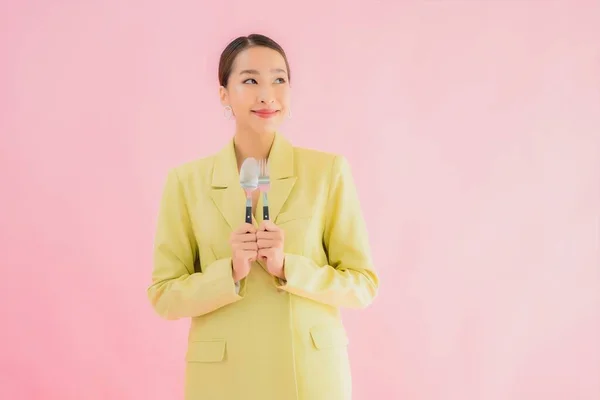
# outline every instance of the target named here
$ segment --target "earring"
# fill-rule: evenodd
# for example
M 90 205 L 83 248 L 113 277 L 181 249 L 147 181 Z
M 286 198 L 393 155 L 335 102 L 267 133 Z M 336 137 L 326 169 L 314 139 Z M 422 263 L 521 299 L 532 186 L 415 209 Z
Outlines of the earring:
M 288 109 L 288 119 L 291 119 L 292 117 L 292 113 L 291 109 L 292 108 Z
M 229 120 L 232 119 L 233 115 L 233 111 L 231 106 L 228 105 L 224 107 L 224 114 L 225 118 Z

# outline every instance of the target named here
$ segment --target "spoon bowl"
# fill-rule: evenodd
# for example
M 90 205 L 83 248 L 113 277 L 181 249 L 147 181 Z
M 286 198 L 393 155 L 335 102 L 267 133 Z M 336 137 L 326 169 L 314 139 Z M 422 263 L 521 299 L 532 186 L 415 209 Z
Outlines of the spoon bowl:
M 252 192 L 258 188 L 260 170 L 258 161 L 254 157 L 249 157 L 244 160 L 240 169 L 240 184 L 246 195 L 246 210 L 245 223 L 252 223 Z

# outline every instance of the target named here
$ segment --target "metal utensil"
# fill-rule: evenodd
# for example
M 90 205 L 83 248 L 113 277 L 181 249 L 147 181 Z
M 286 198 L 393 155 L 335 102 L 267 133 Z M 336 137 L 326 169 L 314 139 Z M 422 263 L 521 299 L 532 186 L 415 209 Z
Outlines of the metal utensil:
M 246 209 L 245 222 L 252 224 L 252 192 L 257 189 L 258 185 L 259 169 L 258 161 L 254 158 L 250 157 L 243 161 L 240 171 L 240 186 L 244 189 L 246 196 Z
M 261 159 L 258 163 L 260 172 L 258 179 L 258 187 L 263 197 L 263 220 L 269 220 L 269 209 L 268 198 L 267 194 L 270 188 L 270 181 L 268 165 L 268 161 L 265 159 Z

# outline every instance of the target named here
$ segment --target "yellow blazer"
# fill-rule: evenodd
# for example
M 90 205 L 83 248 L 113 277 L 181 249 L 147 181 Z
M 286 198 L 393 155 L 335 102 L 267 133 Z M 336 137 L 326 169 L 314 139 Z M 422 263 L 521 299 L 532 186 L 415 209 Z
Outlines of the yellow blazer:
M 158 314 L 166 319 L 191 318 L 186 358 L 185 398 L 191 400 L 345 400 L 351 398 L 351 376 L 347 350 L 348 338 L 340 317 L 340 307 L 365 308 L 375 299 L 379 283 L 372 263 L 367 234 L 350 168 L 343 156 L 295 147 L 277 133 L 270 154 L 271 189 L 268 195 L 271 220 L 284 230 L 285 274 L 287 282 L 283 283 L 267 273 L 261 262 L 254 262 L 249 276 L 241 281 L 237 291 L 232 276 L 231 250 L 228 242 L 232 230 L 244 223 L 245 197 L 240 185 L 233 140 L 215 155 L 189 162 L 169 171 L 160 208 L 155 243 L 152 282 L 147 291 L 150 302 Z M 260 211 L 253 223 L 260 223 Z

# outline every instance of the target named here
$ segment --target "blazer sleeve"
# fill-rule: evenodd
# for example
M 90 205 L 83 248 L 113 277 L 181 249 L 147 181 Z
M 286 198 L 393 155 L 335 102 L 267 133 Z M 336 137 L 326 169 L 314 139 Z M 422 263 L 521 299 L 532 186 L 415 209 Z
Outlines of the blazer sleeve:
M 294 294 L 336 307 L 342 307 L 359 309 L 369 306 L 376 296 L 379 285 L 379 278 L 373 266 L 366 226 L 361 211 L 357 192 L 348 162 L 343 156 L 336 156 L 333 163 L 327 207 L 323 241 L 328 258 L 328 265 L 318 265 L 308 257 L 292 254 L 286 254 L 284 268 L 285 280 L 279 288 Z
M 201 272 L 195 271 L 199 256 L 198 245 L 193 232 L 181 183 L 175 170 L 169 171 L 160 204 L 155 238 L 151 284 L 147 289 L 147 295 L 155 311 L 163 318 L 172 320 L 203 315 L 244 298 L 239 294 L 233 279 L 231 258 L 217 260 L 209 265 Z

